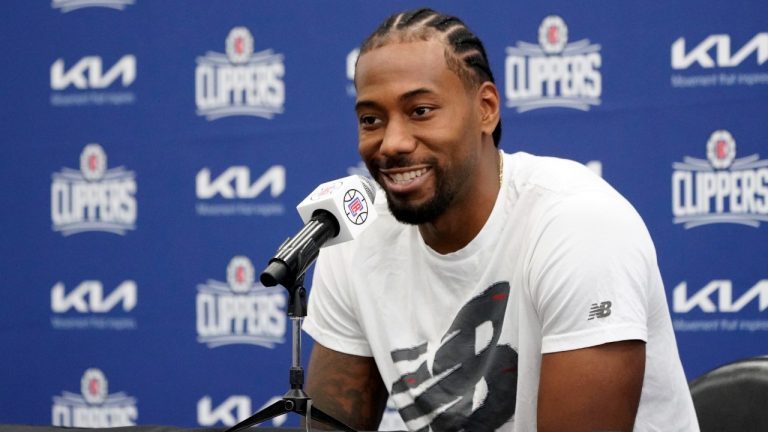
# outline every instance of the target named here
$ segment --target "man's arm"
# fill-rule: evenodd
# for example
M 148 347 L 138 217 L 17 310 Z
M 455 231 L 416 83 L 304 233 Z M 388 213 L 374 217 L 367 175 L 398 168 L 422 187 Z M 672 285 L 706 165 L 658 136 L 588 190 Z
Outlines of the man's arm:
M 645 366 L 645 342 L 637 340 L 628 340 L 575 350 L 544 354 L 542 358 L 538 399 L 537 419 L 539 432 L 560 431 L 632 431 L 641 393 Z
M 388 393 L 373 358 L 344 354 L 315 343 L 311 355 L 308 369 L 307 392 L 313 400 L 313 404 L 335 418 L 358 430 L 376 430 L 381 420 L 386 404 Z M 316 421 L 312 427 L 320 426 Z

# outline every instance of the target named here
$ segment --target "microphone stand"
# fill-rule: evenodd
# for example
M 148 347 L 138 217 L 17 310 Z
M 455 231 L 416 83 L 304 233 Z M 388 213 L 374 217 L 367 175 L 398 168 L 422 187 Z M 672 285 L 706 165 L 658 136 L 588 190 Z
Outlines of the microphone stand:
M 290 389 L 281 399 L 230 428 L 225 432 L 234 432 L 243 430 L 289 412 L 293 412 L 305 417 L 316 420 L 339 430 L 347 432 L 356 432 L 356 431 L 318 408 L 311 407 L 311 398 L 303 391 L 304 379 L 304 371 L 301 365 L 301 328 L 303 320 L 307 313 L 306 298 L 306 291 L 303 285 L 304 279 L 303 273 L 294 281 L 284 286 L 288 289 L 289 299 L 287 312 L 292 324 L 292 361 L 289 375 Z

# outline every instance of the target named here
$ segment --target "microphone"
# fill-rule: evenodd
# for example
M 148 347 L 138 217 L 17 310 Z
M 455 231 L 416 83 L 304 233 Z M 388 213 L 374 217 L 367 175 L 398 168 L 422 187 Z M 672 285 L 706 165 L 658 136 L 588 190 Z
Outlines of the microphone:
M 320 248 L 348 241 L 354 239 L 372 224 L 378 216 L 374 207 L 375 189 L 372 181 L 364 176 L 354 175 L 321 184 L 296 207 L 305 225 L 296 235 L 285 240 L 260 276 L 261 283 L 268 287 L 279 284 L 288 288 L 293 286 L 296 280 L 300 278 L 317 258 Z

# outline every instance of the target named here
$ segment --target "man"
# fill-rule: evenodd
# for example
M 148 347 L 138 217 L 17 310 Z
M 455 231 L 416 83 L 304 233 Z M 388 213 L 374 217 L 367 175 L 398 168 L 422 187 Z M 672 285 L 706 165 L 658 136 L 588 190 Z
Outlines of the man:
M 383 187 L 389 211 L 356 241 L 323 249 L 315 273 L 305 329 L 316 341 L 309 365 L 307 390 L 316 405 L 355 428 L 369 430 L 377 427 L 389 393 L 410 430 L 459 431 L 684 431 L 699 430 L 677 350 L 653 245 L 640 217 L 617 192 L 578 163 L 520 153 L 507 155 L 497 150 L 500 134 L 500 101 L 482 43 L 457 19 L 425 9 L 393 15 L 363 43 L 355 76 L 360 153 L 372 176 Z

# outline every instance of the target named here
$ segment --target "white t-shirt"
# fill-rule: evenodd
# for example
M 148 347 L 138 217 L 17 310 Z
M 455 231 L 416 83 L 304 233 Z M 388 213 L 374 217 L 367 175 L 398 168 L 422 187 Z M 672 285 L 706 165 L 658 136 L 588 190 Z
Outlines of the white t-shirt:
M 536 427 L 538 382 L 542 354 L 583 348 L 615 341 L 637 339 L 647 341 L 645 374 L 635 431 L 697 431 L 698 424 L 677 348 L 652 241 L 642 221 L 631 205 L 604 181 L 579 163 L 521 153 L 504 156 L 504 182 L 490 217 L 478 235 L 463 249 L 443 256 L 425 245 L 416 227 L 399 223 L 388 212 L 382 198 L 376 201 L 381 218 L 357 240 L 323 249 L 316 267 L 304 329 L 321 345 L 343 353 L 373 357 L 390 394 L 409 430 L 459 430 L 462 423 L 465 430 L 535 431 Z

